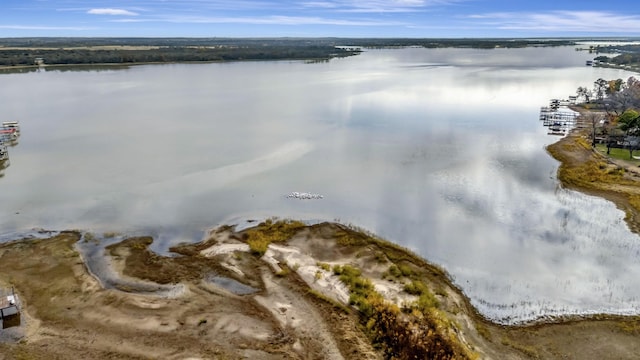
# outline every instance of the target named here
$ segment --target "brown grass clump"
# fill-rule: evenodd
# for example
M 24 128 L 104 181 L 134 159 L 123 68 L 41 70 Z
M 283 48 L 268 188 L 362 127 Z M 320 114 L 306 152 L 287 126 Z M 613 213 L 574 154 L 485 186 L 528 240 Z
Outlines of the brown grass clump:
M 394 304 L 387 303 L 381 295 L 375 291 L 374 287 L 370 280 L 362 277 L 360 270 L 349 265 L 334 266 L 333 271 L 350 289 L 350 304 L 357 307 L 373 343 L 383 349 L 387 359 L 473 359 L 477 357 L 463 345 L 455 334 L 454 326 L 448 319 L 447 315 L 437 310 L 438 303 L 434 296 L 423 282 L 415 281 L 406 285 L 405 291 L 419 296 L 418 301 L 407 309 L 408 313 L 404 313 Z M 398 269 L 399 274 L 403 273 Z
M 465 348 L 458 339 L 445 315 L 434 309 L 424 312 L 414 312 L 410 314 L 405 314 L 395 305 L 386 303 L 380 298 L 375 297 L 369 302 L 373 312 L 366 322 L 366 327 L 373 339 L 373 343 L 380 344 L 383 348 L 387 359 L 474 359 L 478 357 Z

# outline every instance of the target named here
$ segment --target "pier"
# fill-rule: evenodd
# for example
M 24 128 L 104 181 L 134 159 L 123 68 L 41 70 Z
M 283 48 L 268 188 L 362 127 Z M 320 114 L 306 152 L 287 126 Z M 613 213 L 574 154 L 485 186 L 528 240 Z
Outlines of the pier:
M 3 170 L 7 168 L 10 164 L 9 159 L 9 154 L 8 147 L 17 145 L 18 140 L 20 136 L 20 127 L 18 121 L 7 121 L 2 123 L 2 125 L 0 128 L 0 177 L 2 174 Z
M 565 136 L 569 131 L 576 127 L 579 113 L 567 108 L 571 104 L 571 100 L 560 100 L 552 99 L 550 105 L 541 107 L 539 118 L 542 122 L 544 126 L 549 128 L 548 134 L 553 135 Z

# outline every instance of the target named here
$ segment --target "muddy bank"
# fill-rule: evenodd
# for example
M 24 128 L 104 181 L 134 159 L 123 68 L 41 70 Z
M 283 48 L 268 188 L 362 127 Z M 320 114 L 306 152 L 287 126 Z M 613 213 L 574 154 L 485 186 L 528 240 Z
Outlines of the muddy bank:
M 171 296 L 161 292 L 155 294 L 135 286 L 116 286 L 107 288 L 91 274 L 76 248 L 82 234 L 67 231 L 51 238 L 24 240 L 0 245 L 0 285 L 14 285 L 22 302 L 22 324 L 12 337 L 0 337 L 0 359 L 30 358 L 37 359 L 87 358 L 102 359 L 162 358 L 171 359 L 361 359 L 402 358 L 410 352 L 398 353 L 393 346 L 401 344 L 403 349 L 441 349 L 434 358 L 531 359 L 633 359 L 640 350 L 640 321 L 636 318 L 605 317 L 517 327 L 497 326 L 480 317 L 461 292 L 453 286 L 444 272 L 404 249 L 337 224 L 283 226 L 278 223 L 272 223 L 237 232 L 231 227 L 217 228 L 201 243 L 175 247 L 171 257 L 157 255 L 147 249 L 153 239 L 146 237 L 129 238 L 108 246 L 105 255 L 121 284 L 179 286 L 184 290 Z M 380 337 L 380 321 L 401 332 L 407 328 L 426 335 L 416 338 L 406 337 L 404 344 L 396 337 Z M 369 300 L 354 303 L 354 288 L 345 283 L 347 269 L 356 269 L 355 284 L 365 288 L 370 284 Z M 385 322 L 380 313 L 362 308 L 368 302 L 396 320 Z M 263 253 L 260 248 L 259 239 L 270 239 Z M 385 307 L 374 302 L 384 298 Z

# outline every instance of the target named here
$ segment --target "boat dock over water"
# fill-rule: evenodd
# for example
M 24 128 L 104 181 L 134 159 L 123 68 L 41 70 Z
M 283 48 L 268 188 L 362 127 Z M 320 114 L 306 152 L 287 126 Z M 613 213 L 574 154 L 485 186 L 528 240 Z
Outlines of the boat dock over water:
M 8 146 L 16 146 L 20 135 L 20 127 L 18 121 L 8 121 L 4 122 L 0 128 L 0 177 L 4 176 L 4 170 L 10 166 Z
M 18 121 L 6 121 L 8 122 L 3 122 L 0 128 L 0 143 L 4 143 L 8 142 L 17 141 L 20 135 L 20 129 Z
M 13 129 L 19 136 L 20 130 L 19 123 L 16 121 L 7 121 L 2 123 L 2 127 L 5 129 Z
M 543 122 L 543 126 L 550 128 L 548 134 L 564 136 L 571 130 L 576 127 L 579 113 L 572 110 L 568 107 L 569 101 L 561 101 L 553 99 L 555 100 L 551 100 L 550 106 L 541 107 L 539 119 Z
M 0 143 L 0 161 L 3 161 L 9 159 L 8 150 L 6 146 L 6 145 Z
M 11 128 L 4 128 L 4 127 L 0 129 L 0 136 L 3 141 L 13 141 L 18 139 L 19 134 L 15 129 Z

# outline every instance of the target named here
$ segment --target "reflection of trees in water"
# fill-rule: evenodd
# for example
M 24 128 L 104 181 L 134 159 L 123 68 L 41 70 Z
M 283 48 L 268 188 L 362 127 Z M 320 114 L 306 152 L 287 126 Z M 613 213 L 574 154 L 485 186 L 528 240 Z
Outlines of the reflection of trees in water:
M 10 161 L 7 159 L 8 160 L 0 161 L 0 178 L 1 178 L 5 176 L 5 172 L 4 170 L 8 168 L 10 165 Z
M 3 178 L 5 175 L 5 171 L 10 165 L 8 147 L 14 147 L 18 145 L 19 130 L 17 130 L 15 137 L 3 134 L 0 138 L 0 178 Z M 7 127 L 6 123 L 4 123 L 2 129 L 13 128 L 11 127 Z M 14 129 L 18 128 L 15 125 Z

